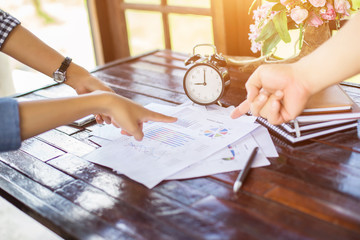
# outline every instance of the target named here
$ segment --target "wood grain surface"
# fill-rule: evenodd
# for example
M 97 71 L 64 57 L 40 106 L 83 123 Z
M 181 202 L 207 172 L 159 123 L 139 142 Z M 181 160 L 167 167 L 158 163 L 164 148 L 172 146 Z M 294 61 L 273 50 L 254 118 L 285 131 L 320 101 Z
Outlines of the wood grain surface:
M 0 154 L 0 194 L 19 208 L 61 236 L 67 239 L 360 239 L 360 144 L 356 128 L 311 140 L 299 146 L 292 146 L 273 138 L 280 157 L 270 159 L 271 166 L 252 169 L 242 190 L 235 196 L 232 191 L 232 185 L 239 172 L 235 172 L 179 181 L 165 181 L 150 190 L 126 177 L 104 167 L 85 161 L 82 156 L 101 146 L 91 141 L 91 132 L 99 126 L 92 123 L 83 127 L 63 126 L 24 141 L 20 150 Z M 116 61 L 95 69 L 93 74 L 108 84 L 118 93 L 143 105 L 153 102 L 172 105 L 180 104 L 188 100 L 182 88 L 182 82 L 186 69 L 183 63 L 187 56 L 166 50 L 152 52 L 143 56 Z M 230 69 L 231 86 L 221 101 L 225 105 L 238 105 L 246 95 L 244 84 L 249 75 Z M 21 97 L 26 100 L 61 96 L 62 86 L 58 85 Z

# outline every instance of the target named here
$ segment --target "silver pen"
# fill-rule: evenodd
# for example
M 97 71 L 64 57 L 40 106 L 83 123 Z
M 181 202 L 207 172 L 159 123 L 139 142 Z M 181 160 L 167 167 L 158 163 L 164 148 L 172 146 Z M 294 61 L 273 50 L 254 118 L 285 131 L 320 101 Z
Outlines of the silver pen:
M 255 158 L 259 148 L 257 147 L 255 147 L 252 151 L 246 162 L 244 169 L 240 172 L 235 182 L 234 181 L 233 189 L 234 193 L 237 193 L 241 187 L 251 167 L 252 163 Z

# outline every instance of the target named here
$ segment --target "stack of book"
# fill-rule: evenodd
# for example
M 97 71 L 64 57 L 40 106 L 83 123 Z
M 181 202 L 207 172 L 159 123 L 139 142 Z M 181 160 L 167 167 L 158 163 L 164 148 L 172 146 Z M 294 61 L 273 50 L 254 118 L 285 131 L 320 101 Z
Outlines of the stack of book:
M 269 129 L 271 133 L 293 144 L 304 141 L 309 139 L 356 127 L 357 125 L 357 120 L 360 119 L 360 108 L 346 93 L 341 87 L 340 85 L 334 85 L 315 95 L 309 100 L 302 114 L 292 121 L 281 125 L 272 125 L 265 118 L 258 117 L 257 121 Z

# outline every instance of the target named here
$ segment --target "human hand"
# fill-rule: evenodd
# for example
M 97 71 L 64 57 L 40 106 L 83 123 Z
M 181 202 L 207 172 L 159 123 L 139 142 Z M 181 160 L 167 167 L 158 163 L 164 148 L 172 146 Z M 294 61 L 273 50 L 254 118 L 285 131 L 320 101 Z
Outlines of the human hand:
M 279 124 L 290 121 L 300 114 L 304 108 L 310 95 L 306 81 L 302 81 L 298 78 L 301 76 L 295 68 L 293 64 L 274 64 L 270 65 L 262 65 L 251 75 L 245 86 L 248 93 L 247 95 L 247 99 L 234 109 L 230 116 L 233 118 L 237 118 L 251 110 L 252 115 L 264 117 L 272 124 Z
M 76 90 L 78 94 L 84 94 L 99 90 L 110 92 L 114 92 L 111 88 L 105 85 L 102 81 L 90 74 L 88 75 L 78 79 L 81 83 L 81 84 Z M 111 124 L 111 119 L 108 117 L 102 114 L 95 114 L 95 119 L 98 124 L 103 124 L 104 122 L 107 124 Z
M 142 140 L 144 135 L 142 130 L 144 122 L 150 121 L 170 123 L 175 122 L 178 118 L 168 116 L 149 110 L 138 104 L 130 100 L 119 95 L 113 94 L 109 94 L 110 100 L 105 106 L 106 110 L 105 110 L 104 114 L 111 119 L 111 122 L 115 127 L 122 128 L 121 133 L 130 136 L 134 136 L 135 139 L 139 141 Z
M 79 83 L 75 88 L 76 92 L 80 95 L 81 94 L 91 93 L 91 92 L 99 90 L 103 91 L 114 92 L 114 91 L 103 82 L 94 76 L 90 74 L 88 75 L 78 79 Z
M 101 91 L 114 92 L 111 88 L 106 85 L 99 79 L 89 73 L 88 71 L 77 65 L 73 66 L 71 64 L 72 69 L 68 69 L 70 70 L 68 76 L 66 83 L 70 86 L 75 89 L 76 92 L 80 95 L 89 93 L 100 90 Z M 95 117 L 97 124 L 101 124 L 105 122 L 108 124 L 111 124 L 111 119 L 108 117 L 104 115 L 100 114 L 96 114 Z

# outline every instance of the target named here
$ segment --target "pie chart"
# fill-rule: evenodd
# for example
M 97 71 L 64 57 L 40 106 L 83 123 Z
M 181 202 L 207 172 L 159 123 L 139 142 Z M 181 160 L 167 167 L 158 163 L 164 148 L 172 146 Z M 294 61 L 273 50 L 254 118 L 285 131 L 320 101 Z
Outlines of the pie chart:
M 227 134 L 228 134 L 228 129 L 224 128 L 212 128 L 204 131 L 204 135 L 211 138 L 216 138 L 221 137 Z

